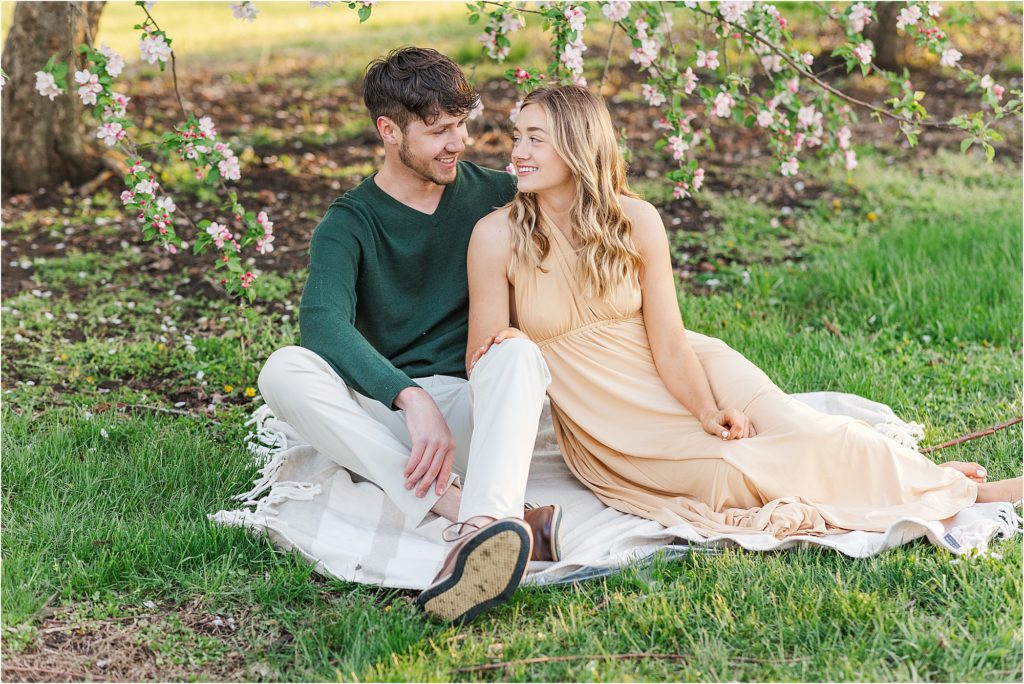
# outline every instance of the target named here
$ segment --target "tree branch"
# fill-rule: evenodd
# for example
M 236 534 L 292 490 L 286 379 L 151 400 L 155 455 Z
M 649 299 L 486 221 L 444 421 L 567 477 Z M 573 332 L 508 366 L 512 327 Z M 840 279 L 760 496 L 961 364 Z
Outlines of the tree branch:
M 1019 416 L 1012 419 L 976 432 L 971 433 L 940 444 L 920 450 L 922 454 L 926 454 L 980 438 L 986 436 L 1024 421 L 1024 416 Z

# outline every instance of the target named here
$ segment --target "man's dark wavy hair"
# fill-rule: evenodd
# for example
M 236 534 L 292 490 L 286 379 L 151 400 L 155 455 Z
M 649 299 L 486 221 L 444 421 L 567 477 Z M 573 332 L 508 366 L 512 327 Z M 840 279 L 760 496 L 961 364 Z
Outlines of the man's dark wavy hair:
M 397 124 L 404 133 L 408 124 L 415 116 L 430 126 L 444 113 L 456 116 L 465 115 L 479 104 L 479 95 L 469 84 L 460 67 L 448 57 L 431 48 L 403 47 L 394 50 L 384 57 L 373 60 L 367 67 L 364 79 L 364 101 L 374 122 L 381 116 L 386 116 Z

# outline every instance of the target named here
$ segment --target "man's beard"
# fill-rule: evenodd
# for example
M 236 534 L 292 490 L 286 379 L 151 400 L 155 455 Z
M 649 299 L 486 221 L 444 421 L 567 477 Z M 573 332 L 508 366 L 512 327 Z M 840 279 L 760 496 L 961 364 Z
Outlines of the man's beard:
M 451 178 L 437 176 L 431 166 L 430 161 L 424 162 L 417 160 L 410 154 L 406 139 L 404 137 L 398 149 L 400 159 L 405 166 L 425 180 L 438 185 L 447 185 L 452 183 L 455 179 L 454 174 Z

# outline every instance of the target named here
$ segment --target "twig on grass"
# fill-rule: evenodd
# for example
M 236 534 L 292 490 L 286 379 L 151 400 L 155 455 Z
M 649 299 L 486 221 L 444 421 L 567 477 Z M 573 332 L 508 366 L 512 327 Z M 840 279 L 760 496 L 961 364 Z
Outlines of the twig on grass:
M 640 659 L 663 660 L 690 660 L 694 658 L 691 654 L 671 653 L 625 653 L 618 654 L 573 655 L 541 657 L 493 663 L 455 669 L 454 672 L 463 673 L 485 671 L 524 665 L 554 662 L 562 662 L 582 660 L 636 660 Z M 737 656 L 729 659 L 733 662 L 757 664 L 792 664 L 806 658 L 765 660 L 751 657 Z
M 845 340 L 845 337 L 837 325 L 831 321 L 827 317 L 823 317 L 823 324 L 826 329 L 840 340 Z
M 976 432 L 971 433 L 940 444 L 922 449 L 921 453 L 926 454 L 953 446 L 986 436 L 1024 421 L 1024 416 L 1019 416 L 1012 419 Z
M 52 675 L 57 675 L 64 679 L 73 678 L 88 679 L 92 681 L 104 682 L 109 680 L 100 679 L 87 672 L 80 673 L 49 669 L 45 668 L 16 666 L 4 664 L 0 669 L 5 672 L 10 671 L 14 672 L 33 673 Z

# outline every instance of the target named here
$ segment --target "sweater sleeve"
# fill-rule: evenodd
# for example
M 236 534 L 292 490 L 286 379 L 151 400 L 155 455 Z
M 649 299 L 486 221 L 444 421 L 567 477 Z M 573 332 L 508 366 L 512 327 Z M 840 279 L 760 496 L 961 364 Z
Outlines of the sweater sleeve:
M 344 225 L 348 221 L 359 222 L 359 218 L 344 210 L 331 210 L 315 231 L 311 242 L 309 272 L 300 303 L 300 325 L 301 345 L 323 357 L 353 389 L 393 409 L 396 397 L 403 389 L 416 385 L 410 378 L 376 350 L 355 327 L 357 298 L 356 283 L 359 271 L 361 247 L 350 226 Z

